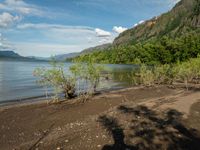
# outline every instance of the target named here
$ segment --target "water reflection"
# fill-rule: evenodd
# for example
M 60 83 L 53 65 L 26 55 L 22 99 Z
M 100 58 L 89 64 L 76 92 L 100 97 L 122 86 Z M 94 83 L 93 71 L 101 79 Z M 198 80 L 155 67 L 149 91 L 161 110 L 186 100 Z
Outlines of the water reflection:
M 45 90 L 45 89 L 40 86 L 36 83 L 36 79 L 33 75 L 34 68 L 35 69 L 39 67 L 50 67 L 50 65 L 46 62 L 31 62 L 9 61 L 0 61 L 0 102 L 11 101 L 17 101 L 29 98 L 40 97 L 44 96 Z M 112 79 L 109 75 L 109 80 L 105 82 L 102 81 L 100 85 L 100 90 L 108 90 L 112 89 L 121 88 L 128 86 L 131 84 L 130 79 L 130 72 L 137 66 L 129 65 L 105 65 L 106 67 L 105 72 L 110 75 L 112 74 Z M 65 63 L 65 67 L 67 72 L 69 71 L 69 67 L 73 64 L 71 63 Z

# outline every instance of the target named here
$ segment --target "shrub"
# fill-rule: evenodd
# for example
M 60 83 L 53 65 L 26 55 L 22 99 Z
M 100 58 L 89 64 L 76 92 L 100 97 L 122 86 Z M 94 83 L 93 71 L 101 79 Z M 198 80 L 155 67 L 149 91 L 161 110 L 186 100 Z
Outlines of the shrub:
M 174 68 L 175 72 L 177 72 L 176 77 L 176 79 L 180 81 L 185 83 L 186 88 L 188 89 L 188 83 L 191 82 L 189 83 L 196 81 L 194 82 L 198 83 L 200 75 L 200 59 L 199 57 L 197 58 L 188 60 L 188 61 L 180 63 L 177 63 Z
M 94 94 L 96 92 L 96 88 L 97 88 L 100 82 L 101 77 L 101 73 L 103 69 L 103 67 L 102 65 L 94 64 L 92 58 L 89 59 L 91 60 L 85 63 L 82 63 L 77 60 L 76 59 L 76 63 L 72 66 L 71 65 L 70 70 L 74 76 L 75 76 L 77 81 L 81 81 L 82 80 L 86 85 L 87 86 L 83 85 L 85 87 L 84 89 L 86 94 Z
M 200 58 L 198 55 L 198 58 L 194 58 L 189 60 L 185 62 L 179 62 L 173 65 L 166 64 L 164 65 L 153 66 L 153 67 L 142 64 L 139 69 L 135 70 L 132 74 L 132 82 L 133 80 L 135 84 L 142 84 L 148 86 L 154 85 L 157 84 L 170 84 L 170 85 L 177 81 L 180 82 L 184 83 L 188 91 L 188 83 L 195 83 L 195 84 L 199 83 L 200 79 Z
M 132 72 L 132 82 L 136 84 L 141 84 L 147 86 L 152 86 L 155 82 L 155 78 L 152 68 L 151 68 L 144 64 L 140 64 L 142 65 L 137 70 Z
M 37 68 L 34 72 L 34 76 L 38 77 L 39 78 L 38 83 L 43 86 L 49 87 L 53 87 L 55 99 L 58 99 L 59 97 L 59 93 L 63 93 L 66 99 L 67 98 L 73 98 L 75 94 L 75 79 L 74 77 L 67 74 L 64 71 L 63 65 L 59 64 L 54 62 L 54 63 L 51 64 L 51 68 L 50 69 L 42 68 Z
M 53 87 L 54 91 L 54 98 L 57 99 L 59 98 L 59 94 L 63 93 L 65 96 L 65 98 L 74 98 L 76 91 L 80 97 L 84 97 L 84 99 L 87 99 L 90 95 L 95 93 L 98 86 L 100 82 L 101 77 L 101 73 L 103 69 L 104 68 L 100 65 L 94 64 L 92 60 L 92 58 L 89 62 L 85 63 L 81 63 L 78 61 L 74 63 L 75 64 L 70 67 L 70 72 L 65 72 L 64 70 L 64 66 L 54 61 L 51 64 L 51 68 L 47 69 L 48 68 L 39 68 L 35 69 L 34 73 L 34 77 L 35 76 L 39 78 L 38 83 L 43 86 L 45 86 L 47 90 L 49 86 L 50 87 Z
M 173 72 L 172 65 L 164 64 L 166 65 L 163 65 L 155 66 L 154 69 L 155 82 L 158 84 L 171 84 L 169 85 L 173 84 L 174 79 L 175 75 L 175 72 Z

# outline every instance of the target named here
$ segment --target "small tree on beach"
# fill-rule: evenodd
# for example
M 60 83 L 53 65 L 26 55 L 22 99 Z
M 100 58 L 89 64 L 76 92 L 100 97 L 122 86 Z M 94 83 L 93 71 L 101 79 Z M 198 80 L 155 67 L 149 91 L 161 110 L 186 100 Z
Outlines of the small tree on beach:
M 59 64 L 55 62 L 52 62 L 51 64 L 51 68 L 47 69 L 48 68 L 37 68 L 34 72 L 34 76 L 38 77 L 39 78 L 38 83 L 42 85 L 43 86 L 49 87 L 53 87 L 55 99 L 58 99 L 59 96 L 58 95 L 59 93 L 63 93 L 66 99 L 67 98 L 73 98 L 75 94 L 75 79 L 74 77 L 69 75 L 65 73 L 64 68 L 62 64 Z
M 76 60 L 75 64 L 70 67 L 70 69 L 72 73 L 77 79 L 78 80 L 84 80 L 88 87 L 89 88 L 85 89 L 87 94 L 91 94 L 95 93 L 98 86 L 100 82 L 101 75 L 102 69 L 103 71 L 103 66 L 98 64 L 95 64 L 92 58 L 90 58 L 89 61 L 88 61 L 84 63 L 79 60 Z
M 91 58 L 89 62 L 83 63 L 79 61 L 76 61 L 70 68 L 70 73 L 68 70 L 68 73 L 64 71 L 64 65 L 56 62 L 54 61 L 51 62 L 51 67 L 49 68 L 37 68 L 34 72 L 34 76 L 38 77 L 39 78 L 38 83 L 43 86 L 45 86 L 47 90 L 48 88 L 46 87 L 53 87 L 54 93 L 54 99 L 58 99 L 59 98 L 59 94 L 62 93 L 64 94 L 65 98 L 73 98 L 77 92 L 78 96 L 80 96 L 87 97 L 94 94 L 95 93 L 100 82 L 101 74 L 103 68 L 102 65 L 100 65 L 94 64 L 92 59 Z M 83 92 L 80 91 L 80 88 L 84 89 L 82 90 Z M 82 80 L 82 86 L 80 83 Z

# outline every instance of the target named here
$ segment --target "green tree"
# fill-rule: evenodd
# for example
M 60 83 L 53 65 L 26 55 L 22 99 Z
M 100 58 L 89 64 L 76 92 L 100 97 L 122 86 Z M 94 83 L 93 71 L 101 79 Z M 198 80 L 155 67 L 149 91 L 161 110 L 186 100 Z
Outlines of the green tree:
M 47 69 L 48 68 L 38 68 L 34 70 L 34 76 L 38 77 L 39 78 L 38 83 L 42 85 L 42 86 L 49 87 L 53 87 L 54 91 L 55 100 L 59 98 L 59 93 L 63 93 L 66 99 L 67 98 L 73 98 L 75 95 L 75 78 L 66 73 L 65 72 L 62 64 L 59 64 L 55 62 L 52 62 L 51 64 L 51 68 Z

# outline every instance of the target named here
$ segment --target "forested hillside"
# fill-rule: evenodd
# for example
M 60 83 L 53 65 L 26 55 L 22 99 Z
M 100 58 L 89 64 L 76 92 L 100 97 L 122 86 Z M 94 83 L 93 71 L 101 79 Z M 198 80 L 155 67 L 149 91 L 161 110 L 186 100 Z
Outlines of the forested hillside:
M 195 58 L 200 52 L 200 0 L 182 0 L 170 11 L 160 16 L 156 17 L 141 24 L 120 34 L 114 41 L 112 45 L 109 50 L 99 51 L 89 54 L 83 55 L 79 57 L 83 61 L 87 61 L 89 57 L 93 57 L 96 62 L 101 63 L 124 63 L 128 64 L 140 62 L 148 64 L 152 64 L 163 63 L 161 64 L 169 63 L 173 63 L 179 61 L 184 61 L 190 58 Z

